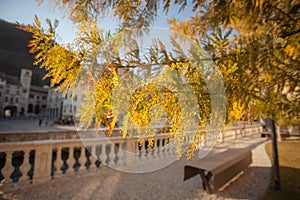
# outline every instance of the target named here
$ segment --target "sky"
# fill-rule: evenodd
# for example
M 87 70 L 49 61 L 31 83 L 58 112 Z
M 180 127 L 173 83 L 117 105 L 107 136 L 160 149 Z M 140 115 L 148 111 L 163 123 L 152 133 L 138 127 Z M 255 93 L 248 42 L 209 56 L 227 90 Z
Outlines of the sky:
M 58 8 L 54 10 L 49 7 L 49 2 L 46 0 L 40 5 L 38 5 L 37 0 L 0 0 L 0 19 L 13 23 L 18 22 L 22 24 L 32 24 L 34 20 L 34 15 L 37 15 L 41 22 L 45 26 L 46 25 L 45 21 L 47 18 L 53 21 L 56 19 L 58 19 L 60 23 L 57 29 L 57 34 L 61 37 L 61 42 L 66 43 L 70 43 L 74 39 L 74 35 L 76 28 L 72 23 Z M 181 20 L 189 17 L 193 15 L 193 12 L 178 13 L 178 8 L 174 7 L 171 11 L 168 16 L 164 15 L 161 10 L 159 16 L 156 21 L 153 25 L 153 27 L 164 28 L 168 28 L 166 21 L 166 19 L 175 16 Z M 117 21 L 108 17 L 103 20 L 100 24 L 105 30 L 109 30 L 114 31 L 117 27 Z M 190 11 L 192 9 L 186 9 Z

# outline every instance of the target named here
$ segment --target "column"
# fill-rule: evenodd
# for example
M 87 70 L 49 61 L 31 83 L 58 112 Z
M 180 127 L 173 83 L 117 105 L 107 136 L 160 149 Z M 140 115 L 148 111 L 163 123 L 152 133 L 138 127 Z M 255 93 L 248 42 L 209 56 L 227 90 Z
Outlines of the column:
M 57 149 L 57 154 L 55 162 L 54 160 L 54 165 L 56 169 L 55 173 L 54 174 L 54 178 L 58 178 L 62 176 L 63 172 L 61 170 L 62 164 L 63 166 L 63 161 L 61 156 L 62 152 L 61 153 L 62 148 L 60 147 L 58 148 Z
M 116 156 L 115 151 L 115 144 L 112 144 L 111 142 L 110 146 L 109 161 L 109 166 L 114 166 L 115 164 L 115 160 Z
M 81 149 L 81 153 L 79 159 L 80 166 L 78 170 L 78 173 L 81 174 L 85 174 L 86 172 L 86 165 L 85 167 L 86 162 L 87 158 L 86 160 L 85 149 L 86 151 L 85 146 L 82 146 Z
M 156 155 L 157 153 L 157 157 L 162 157 L 161 151 L 161 147 L 162 143 L 161 145 L 161 139 L 157 139 L 156 142 L 157 148 L 156 153 L 157 151 Z
M 139 147 L 141 147 L 140 152 L 140 156 L 141 154 L 140 159 L 142 159 L 147 158 L 147 154 L 145 145 L 146 145 L 145 141 L 143 141 L 142 144 L 138 144 L 142 146 Z
M 107 159 L 106 150 L 105 144 L 102 144 L 101 147 L 101 153 L 99 157 L 100 158 L 101 166 L 102 167 L 104 167 L 106 159 Z
M 69 150 L 69 156 L 67 162 L 66 160 L 68 167 L 68 168 L 66 172 L 66 175 L 70 177 L 73 176 L 77 175 L 76 174 L 76 172 L 75 172 L 73 167 L 76 161 L 74 157 L 74 147 L 70 147 Z
M 22 175 L 19 180 L 18 185 L 21 186 L 25 186 L 30 184 L 29 176 L 27 174 L 31 168 L 31 166 L 29 162 L 30 151 L 29 149 L 25 149 L 24 152 L 24 157 L 22 165 L 20 166 L 20 170 L 22 174 Z
M 10 176 L 14 170 L 14 168 L 12 164 L 12 156 L 13 152 L 12 151 L 8 151 L 4 153 L 6 153 L 6 158 L 5 165 L 2 169 L 2 173 L 4 177 L 4 179 L 0 182 L 4 185 L 0 188 L 3 189 L 1 188 L 5 189 L 8 189 L 13 187 L 13 183 L 11 178 L 10 177 Z
M 89 169 L 90 172 L 96 172 L 97 170 L 96 162 L 97 160 L 96 149 L 96 145 L 92 145 L 91 148 L 90 162 L 91 162 Z
M 45 144 L 41 144 L 36 148 L 35 159 L 35 163 L 33 179 L 33 184 L 39 184 L 47 182 L 51 180 L 51 176 L 52 158 L 52 149 L 50 145 Z
M 130 165 L 131 163 L 135 162 L 136 159 L 138 159 L 137 155 L 138 151 L 137 142 L 135 138 L 127 138 L 125 145 L 125 150 L 126 156 L 125 154 L 126 162 L 125 160 L 126 164 L 126 165 Z
M 125 165 L 124 160 L 124 155 L 123 148 L 122 148 L 124 144 L 125 143 L 120 142 L 117 153 L 118 161 L 117 160 L 117 165 L 121 166 Z

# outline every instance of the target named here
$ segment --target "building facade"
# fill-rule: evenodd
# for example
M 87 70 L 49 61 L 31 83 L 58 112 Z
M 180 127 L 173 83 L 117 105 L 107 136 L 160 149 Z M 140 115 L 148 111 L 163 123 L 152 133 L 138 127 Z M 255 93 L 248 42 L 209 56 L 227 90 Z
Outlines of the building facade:
M 1 115 L 5 117 L 13 117 L 18 116 L 21 111 L 20 102 L 21 98 L 20 100 L 22 90 L 22 86 L 17 77 L 12 76 L 1 73 L 0 88 L 0 94 L 1 98 L 0 102 L 1 108 Z
M 50 119 L 54 121 L 58 120 L 64 123 L 72 123 L 76 120 L 74 116 L 78 113 L 79 108 L 82 101 L 83 94 L 83 90 L 77 90 L 73 98 L 71 91 L 63 98 L 61 93 L 55 90 L 55 88 L 51 88 L 48 86 L 42 86 L 44 87 L 33 85 L 31 84 L 32 76 L 32 71 L 27 69 L 22 69 L 19 77 L 13 76 L 8 75 L 0 71 L 0 118 L 27 118 L 29 117 Z
M 80 105 L 82 102 L 82 96 L 83 98 L 82 92 L 78 91 L 76 91 L 76 93 L 73 98 L 71 91 L 69 91 L 66 96 L 64 100 L 63 100 L 62 120 L 67 123 L 74 122 L 72 121 L 76 120 L 76 116 L 79 110 Z
M 43 87 L 31 85 L 30 90 L 28 101 L 28 107 L 27 112 L 28 116 L 45 116 L 46 114 L 47 100 L 47 96 L 49 88 L 50 87 Z
M 46 111 L 50 110 L 52 119 L 60 116 L 60 109 L 53 110 L 53 106 L 60 107 L 53 103 L 49 103 L 53 98 L 57 101 L 62 102 L 60 93 L 53 93 L 48 91 L 53 91 L 47 86 L 39 86 L 31 85 L 32 75 L 32 71 L 27 69 L 22 69 L 19 77 L 8 75 L 0 71 L 0 118 L 33 117 L 47 117 L 49 113 Z M 49 109 L 46 108 L 49 107 Z
M 61 119 L 62 117 L 62 113 L 63 101 L 62 94 L 59 92 L 55 91 L 55 89 L 54 88 L 50 88 L 48 91 L 47 98 L 47 104 L 46 117 L 50 119 Z

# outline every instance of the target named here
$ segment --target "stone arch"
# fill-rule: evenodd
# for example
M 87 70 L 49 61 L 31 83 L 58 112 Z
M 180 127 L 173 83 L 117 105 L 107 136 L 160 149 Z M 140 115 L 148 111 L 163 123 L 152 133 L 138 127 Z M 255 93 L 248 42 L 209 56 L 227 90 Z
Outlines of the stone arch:
M 13 117 L 17 116 L 17 108 L 16 106 L 8 105 L 10 106 L 5 106 L 3 112 L 4 117 Z

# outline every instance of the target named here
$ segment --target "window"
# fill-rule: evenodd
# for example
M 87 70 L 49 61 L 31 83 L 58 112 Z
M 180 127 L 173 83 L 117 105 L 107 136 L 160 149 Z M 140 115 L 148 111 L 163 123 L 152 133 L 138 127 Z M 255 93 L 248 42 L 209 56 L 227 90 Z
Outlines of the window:
M 33 96 L 35 95 L 31 94 L 30 93 L 29 98 L 33 99 L 35 97 Z
M 32 113 L 33 111 L 33 106 L 34 105 L 30 104 L 28 106 L 28 113 Z
M 0 89 L 4 88 L 3 87 L 3 85 L 0 85 Z
M 27 90 L 25 89 L 24 88 L 23 93 L 27 93 Z
M 17 96 L 15 99 L 15 103 L 18 103 L 19 102 L 19 98 Z
M 6 96 L 5 98 L 5 102 L 8 102 L 8 97 Z
M 40 96 L 36 96 L 36 99 L 40 99 Z
M 6 93 L 7 94 L 9 94 L 9 90 L 7 88 Z
M 19 91 L 18 89 L 16 94 L 19 95 Z
M 26 75 L 30 75 L 29 71 L 26 71 L 25 73 Z
M 35 114 L 39 114 L 40 112 L 40 106 L 38 105 L 36 105 L 34 111 Z
M 46 96 L 42 96 L 42 99 L 45 100 L 46 100 Z
M 0 91 L 0 97 L 2 97 L 2 93 Z
M 13 103 L 14 98 L 12 97 L 10 97 L 10 102 Z

